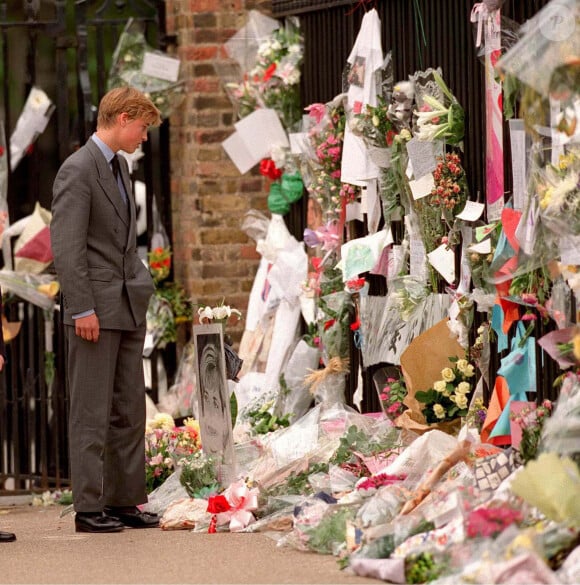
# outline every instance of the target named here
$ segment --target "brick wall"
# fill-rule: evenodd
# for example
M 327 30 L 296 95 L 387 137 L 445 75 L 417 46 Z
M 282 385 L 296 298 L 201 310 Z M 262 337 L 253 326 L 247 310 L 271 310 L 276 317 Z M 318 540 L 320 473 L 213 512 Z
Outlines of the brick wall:
M 249 294 L 259 261 L 254 242 L 240 228 L 244 214 L 252 208 L 267 212 L 267 193 L 263 179 L 255 169 L 242 176 L 221 147 L 221 142 L 233 132 L 234 115 L 232 106 L 214 69 L 214 63 L 224 59 L 222 44 L 245 23 L 247 11 L 254 8 L 268 14 L 269 2 L 257 0 L 166 0 L 167 33 L 177 37 L 177 55 L 181 60 L 187 86 L 185 102 L 171 118 L 171 186 L 175 279 L 183 284 L 196 303 L 214 305 L 222 300 L 245 313 Z M 238 342 L 244 327 L 241 321 L 236 327 L 227 329 Z

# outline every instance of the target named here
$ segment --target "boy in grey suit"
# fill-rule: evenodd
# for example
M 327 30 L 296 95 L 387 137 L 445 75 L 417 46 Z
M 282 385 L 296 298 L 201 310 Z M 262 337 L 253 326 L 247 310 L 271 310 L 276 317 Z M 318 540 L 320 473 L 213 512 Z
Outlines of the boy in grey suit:
M 112 89 L 102 99 L 99 106 L 96 131 L 82 147 L 63 162 L 54 182 L 50 234 L 55 266 L 63 296 L 63 317 L 66 335 L 70 397 L 69 435 L 72 485 L 76 532 L 118 532 L 126 526 L 145 528 L 159 525 L 157 516 L 140 512 L 137 506 L 147 501 L 144 462 L 145 396 L 142 355 L 146 326 L 146 311 L 154 286 L 149 272 L 138 256 L 136 240 L 136 209 L 126 160 L 117 151 L 134 152 L 147 137 L 148 127 L 160 124 L 160 112 L 144 94 L 130 87 Z

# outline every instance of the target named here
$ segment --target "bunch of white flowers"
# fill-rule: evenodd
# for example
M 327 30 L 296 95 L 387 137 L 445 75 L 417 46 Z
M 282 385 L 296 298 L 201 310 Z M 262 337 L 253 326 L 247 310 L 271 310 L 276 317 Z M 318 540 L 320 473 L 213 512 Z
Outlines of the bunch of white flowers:
M 218 322 L 226 322 L 232 315 L 236 315 L 239 320 L 242 316 L 241 312 L 236 309 L 231 308 L 229 305 L 220 304 L 220 305 L 213 307 L 208 306 L 200 307 L 198 311 L 199 322 L 202 324 L 213 321 Z

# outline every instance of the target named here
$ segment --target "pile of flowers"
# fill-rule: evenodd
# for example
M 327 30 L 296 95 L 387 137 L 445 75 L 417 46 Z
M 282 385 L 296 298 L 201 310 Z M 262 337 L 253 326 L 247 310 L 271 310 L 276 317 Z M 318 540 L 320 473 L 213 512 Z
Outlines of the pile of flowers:
M 458 359 L 454 357 L 448 357 L 453 367 L 446 367 L 441 372 L 441 380 L 436 381 L 431 388 L 425 391 L 417 391 L 415 395 L 416 400 L 424 405 L 422 412 L 428 424 L 450 421 L 468 415 L 469 397 L 473 389 L 472 380 L 475 375 L 475 367 L 465 359 Z
M 163 413 L 158 413 L 153 420 L 148 421 L 145 433 L 145 463 L 147 492 L 149 493 L 162 484 L 174 471 L 180 459 L 191 456 L 201 449 L 201 442 L 199 425 L 198 421 L 191 418 L 185 420 L 183 426 L 176 427 L 173 419 L 170 415 Z
M 374 491 L 384 486 L 391 485 L 404 481 L 408 476 L 405 474 L 393 474 L 381 473 L 377 475 L 370 476 L 357 483 L 357 489 L 365 491 Z

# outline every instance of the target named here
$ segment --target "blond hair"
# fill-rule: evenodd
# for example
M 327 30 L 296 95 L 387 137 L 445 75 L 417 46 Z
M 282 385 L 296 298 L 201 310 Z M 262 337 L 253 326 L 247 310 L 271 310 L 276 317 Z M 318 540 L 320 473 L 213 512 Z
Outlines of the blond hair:
M 112 89 L 104 95 L 100 102 L 98 111 L 97 124 L 97 128 L 110 128 L 115 124 L 117 116 L 122 113 L 126 113 L 131 120 L 142 119 L 150 126 L 158 126 L 161 122 L 161 115 L 159 110 L 145 94 L 133 87 L 127 86 Z

